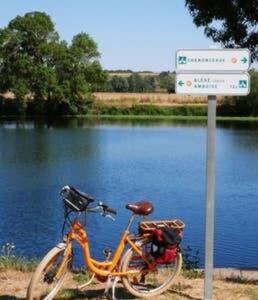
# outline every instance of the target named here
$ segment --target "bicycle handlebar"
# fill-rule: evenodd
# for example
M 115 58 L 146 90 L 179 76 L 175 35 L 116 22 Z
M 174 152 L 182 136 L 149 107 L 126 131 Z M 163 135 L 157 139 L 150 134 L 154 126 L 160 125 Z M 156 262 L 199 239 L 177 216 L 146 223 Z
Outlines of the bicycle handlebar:
M 107 214 L 110 214 L 117 215 L 117 211 L 116 210 L 109 207 L 107 206 L 109 205 L 102 203 L 104 202 L 99 202 L 97 206 L 95 207 L 87 208 L 87 210 L 85 211 L 92 212 L 97 212 L 97 210 L 101 209 L 101 215 L 104 216 L 110 216 Z
M 117 211 L 114 209 L 108 207 L 106 210 L 108 212 L 112 214 L 117 215 Z
M 117 215 L 117 211 L 116 210 L 109 207 L 107 207 L 109 206 L 103 203 L 104 202 L 100 202 L 99 201 L 98 206 L 102 208 L 104 213 L 107 213 L 105 212 L 110 213 L 116 215 Z

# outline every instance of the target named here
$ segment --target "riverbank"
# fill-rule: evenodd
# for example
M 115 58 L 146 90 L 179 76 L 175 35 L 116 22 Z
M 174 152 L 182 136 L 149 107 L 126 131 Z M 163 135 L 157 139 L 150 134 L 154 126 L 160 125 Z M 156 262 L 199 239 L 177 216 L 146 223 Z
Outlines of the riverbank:
M 153 122 L 158 121 L 156 122 L 163 121 L 167 122 L 180 121 L 185 121 L 202 122 L 207 121 L 207 116 L 202 116 L 180 115 L 167 116 L 161 115 L 123 115 L 117 114 L 119 115 L 105 114 L 80 114 L 76 115 L 66 115 L 61 117 L 41 116 L 37 118 L 32 116 L 24 116 L 8 115 L 4 115 L 0 116 L 0 120 L 5 121 L 39 121 L 39 122 L 47 120 L 56 120 L 83 119 L 91 121 L 123 121 L 148 121 Z M 216 118 L 217 122 L 258 122 L 258 117 L 227 117 L 217 116 Z
M 70 115 L 64 116 L 64 118 L 79 118 L 102 120 L 141 120 L 146 121 L 144 120 L 157 121 L 161 120 L 168 121 L 178 120 L 201 121 L 205 121 L 207 120 L 207 116 L 202 116 L 180 115 L 171 115 L 167 116 L 163 115 L 125 115 L 99 114 L 89 114 L 85 115 L 78 115 L 74 116 Z M 240 122 L 258 122 L 258 117 L 227 117 L 217 116 L 216 119 L 219 123 L 221 121 Z
M 54 111 L 47 101 L 43 101 L 40 109 L 36 109 L 35 102 L 31 100 L 22 102 L 11 98 L 4 98 L 0 99 L 0 114 L 2 117 L 9 116 L 39 118 L 45 117 L 58 118 L 70 114 L 74 117 L 78 116 L 80 113 L 85 117 L 97 116 L 113 118 L 132 118 L 138 117 L 142 119 L 155 118 L 177 118 L 198 119 L 207 117 L 207 97 L 201 97 L 185 96 L 173 94 L 151 93 L 95 93 L 93 98 L 86 104 L 82 107 L 73 106 L 72 110 L 64 103 L 58 108 L 56 107 Z M 238 101 L 233 102 L 227 98 L 218 97 L 217 102 L 217 116 L 226 120 L 236 119 L 253 120 L 252 115 L 257 115 L 256 111 L 252 112 L 247 109 L 252 104 Z
M 217 269 L 215 270 L 214 291 L 214 300 L 258 300 L 258 270 Z M 26 300 L 26 290 L 32 273 L 28 272 L 22 272 L 9 269 L 0 271 L 0 300 Z M 78 290 L 78 286 L 84 283 L 84 275 L 76 273 L 69 273 L 67 276 L 63 291 L 58 294 L 57 300 L 104 299 L 103 294 L 105 285 L 101 284 L 93 284 L 88 287 L 83 292 Z M 187 278 L 188 276 L 180 275 L 176 280 L 174 284 L 166 293 L 155 298 L 155 300 L 163 300 L 167 299 L 182 300 L 190 299 L 201 300 L 203 296 L 203 278 Z M 126 293 L 121 284 L 118 284 L 117 289 L 117 297 L 120 299 L 134 299 L 132 296 Z

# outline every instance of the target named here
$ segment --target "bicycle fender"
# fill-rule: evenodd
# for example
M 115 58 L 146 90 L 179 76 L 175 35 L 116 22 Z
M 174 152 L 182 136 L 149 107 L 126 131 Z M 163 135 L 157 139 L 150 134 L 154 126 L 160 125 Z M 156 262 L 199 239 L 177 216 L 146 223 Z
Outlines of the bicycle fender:
M 55 247 L 60 248 L 58 249 L 63 249 L 67 247 L 67 243 L 63 242 L 58 243 Z

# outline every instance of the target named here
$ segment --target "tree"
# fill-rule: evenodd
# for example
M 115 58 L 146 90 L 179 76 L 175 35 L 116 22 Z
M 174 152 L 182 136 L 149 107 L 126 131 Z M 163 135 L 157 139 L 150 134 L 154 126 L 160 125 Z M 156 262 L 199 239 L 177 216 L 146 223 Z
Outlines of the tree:
M 113 91 L 116 92 L 128 92 L 129 85 L 127 79 L 123 77 L 119 76 L 115 76 L 117 75 L 113 76 L 111 80 L 110 81 L 112 88 Z
M 258 88 L 258 74 L 256 71 L 252 70 L 250 71 L 251 79 L 251 89 L 250 94 L 249 94 L 243 98 L 244 97 L 236 97 L 232 98 L 233 105 L 235 106 L 236 114 L 237 115 L 241 115 L 243 114 L 249 116 L 258 116 L 258 96 L 257 92 Z
M 155 90 L 156 85 L 155 78 L 152 76 L 145 76 L 143 80 L 143 92 L 154 92 Z
M 145 86 L 144 79 L 137 73 L 133 73 L 128 79 L 129 87 L 129 91 L 132 92 L 144 92 L 145 90 Z
M 204 26 L 204 31 L 207 36 L 213 39 L 214 42 L 220 43 L 226 47 L 232 48 L 235 47 L 248 48 L 251 52 L 253 60 L 258 60 L 258 29 L 257 25 L 258 19 L 258 5 L 257 0 L 208 0 L 186 0 L 186 5 L 190 12 L 197 27 Z
M 159 80 L 159 84 L 160 88 L 165 89 L 170 93 L 174 93 L 174 82 L 175 80 L 173 75 L 168 71 L 164 71 L 160 73 L 158 78 Z
M 42 12 L 31 12 L 22 16 L 18 16 L 9 22 L 8 26 L 0 30 L 0 94 L 9 91 L 14 93 L 15 97 L 21 101 L 26 102 L 31 99 L 31 111 L 35 113 L 45 113 L 50 112 L 62 114 L 84 112 L 87 108 L 89 102 L 91 98 L 91 88 L 93 84 L 102 83 L 106 80 L 106 75 L 103 71 L 98 60 L 99 56 L 96 43 L 88 34 L 84 33 L 77 34 L 73 39 L 70 45 L 64 41 L 60 41 L 58 33 L 56 32 L 51 17 Z

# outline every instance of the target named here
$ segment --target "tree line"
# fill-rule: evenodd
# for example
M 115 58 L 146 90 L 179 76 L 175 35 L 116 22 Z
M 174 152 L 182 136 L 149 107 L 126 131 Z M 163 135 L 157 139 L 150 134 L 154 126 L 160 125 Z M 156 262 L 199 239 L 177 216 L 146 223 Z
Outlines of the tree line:
M 93 90 L 96 92 L 132 92 L 136 93 L 149 92 L 156 92 L 160 91 L 164 92 L 173 93 L 175 92 L 175 78 L 174 74 L 168 71 L 164 71 L 157 75 L 142 75 L 137 72 L 130 72 L 131 75 L 127 74 L 127 76 L 114 75 L 110 72 L 111 76 L 105 83 L 99 84 L 94 85 Z M 145 73 L 144 71 L 140 73 Z

